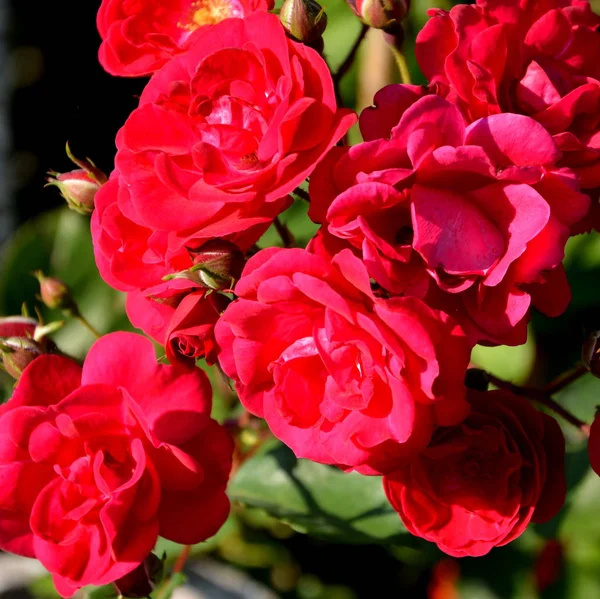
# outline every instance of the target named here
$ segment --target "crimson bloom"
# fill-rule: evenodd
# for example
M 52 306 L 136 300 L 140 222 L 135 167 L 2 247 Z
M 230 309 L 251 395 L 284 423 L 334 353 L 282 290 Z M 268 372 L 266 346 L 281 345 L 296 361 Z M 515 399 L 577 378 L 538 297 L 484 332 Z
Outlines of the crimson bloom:
M 274 433 L 300 457 L 370 474 L 392 470 L 404 458 L 427 445 L 435 426 L 461 422 L 468 410 L 463 382 L 471 351 L 463 332 L 448 316 L 433 310 L 415 298 L 382 299 L 374 297 L 364 264 L 346 249 L 329 261 L 300 249 L 269 248 L 251 257 L 235 289 L 238 299 L 229 305 L 215 327 L 219 364 L 234 381 L 242 404 L 252 413 L 265 419 Z
M 526 400 L 503 391 L 483 392 L 468 391 L 472 412 L 461 425 L 437 430 L 428 448 L 409 464 L 384 479 L 384 487 L 388 498 L 410 533 L 436 543 L 443 552 L 456 557 L 486 555 L 493 547 L 505 545 L 519 536 L 531 521 L 544 522 L 553 517 L 563 505 L 566 491 L 564 468 L 565 441 L 559 426 L 553 418 L 538 411 Z
M 542 124 L 553 136 L 563 153 L 559 165 L 572 167 L 581 178 L 582 187 L 588 189 L 600 186 L 600 39 L 599 33 L 600 17 L 594 14 L 587 0 L 549 0 L 530 2 L 511 0 L 500 3 L 487 0 L 477 0 L 476 5 L 457 5 L 450 12 L 434 9 L 429 11 L 431 18 L 417 37 L 416 52 L 420 66 L 436 92 L 456 103 L 470 120 L 502 112 L 512 112 L 530 116 Z
M 214 24 L 231 17 L 244 17 L 255 11 L 266 11 L 273 8 L 273 0 L 146 0 L 142 2 L 133 2 L 126 0 L 103 0 L 97 16 L 97 26 L 103 41 L 99 53 L 99 60 L 106 71 L 116 76 L 140 76 L 152 74 L 173 57 L 185 51 L 189 46 L 194 37 L 194 32 L 201 27 Z M 197 35 L 203 35 L 205 31 L 200 31 Z
M 51 572 L 58 592 L 67 598 L 83 585 L 105 585 L 131 572 L 149 555 L 159 535 L 183 545 L 197 543 L 216 533 L 228 515 L 229 504 L 225 491 L 231 465 L 233 445 L 227 431 L 210 418 L 211 391 L 207 376 L 200 370 L 181 372 L 169 366 L 157 365 L 151 341 L 131 333 L 112 333 L 95 342 L 82 367 L 62 356 L 41 355 L 25 369 L 11 399 L 0 410 L 0 545 L 4 550 L 38 559 Z
M 96 260 L 102 276 L 113 287 L 128 292 L 138 292 L 169 305 L 177 304 L 185 294 L 204 288 L 194 271 L 203 247 L 217 240 L 237 247 L 241 253 L 251 247 L 290 202 L 288 194 L 311 173 L 316 164 L 356 120 L 351 110 L 337 109 L 332 80 L 325 61 L 313 50 L 288 39 L 275 14 L 255 13 L 244 19 L 231 19 L 207 28 L 188 50 L 155 74 L 145 89 L 139 105 L 117 136 L 116 171 L 96 195 L 92 229 Z
M 499 114 L 477 120 L 468 126 L 455 105 L 416 86 L 395 85 L 384 88 L 375 96 L 375 107 L 364 110 L 359 121 L 365 142 L 349 148 L 334 148 L 311 178 L 311 219 L 324 225 L 310 249 L 330 256 L 342 247 L 349 247 L 364 260 L 371 277 L 390 293 L 415 295 L 455 316 L 475 342 L 516 345 L 525 341 L 530 304 L 551 316 L 562 313 L 570 300 L 570 291 L 561 262 L 571 227 L 586 215 L 590 199 L 578 191 L 578 180 L 572 171 L 555 167 L 562 154 L 548 132 L 536 120 L 517 114 Z

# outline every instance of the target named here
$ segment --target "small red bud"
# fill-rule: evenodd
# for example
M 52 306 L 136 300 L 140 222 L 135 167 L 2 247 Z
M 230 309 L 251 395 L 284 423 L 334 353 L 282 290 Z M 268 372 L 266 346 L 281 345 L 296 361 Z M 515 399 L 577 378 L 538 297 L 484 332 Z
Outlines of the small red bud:
M 285 30 L 290 37 L 296 41 L 303 43 L 318 50 L 322 50 L 322 35 L 326 28 L 327 24 L 327 16 L 319 3 L 314 0 L 285 0 L 280 11 L 280 20 Z
M 348 4 L 359 18 L 367 25 L 374 28 L 387 30 L 395 34 L 399 31 L 401 21 L 406 17 L 410 6 L 410 0 L 347 0 Z
M 600 331 L 595 331 L 589 335 L 582 348 L 582 360 L 587 369 L 596 377 L 600 379 Z
M 89 214 L 93 211 L 95 195 L 98 190 L 107 180 L 107 176 L 90 161 L 78 159 L 72 154 L 67 143 L 66 149 L 69 159 L 80 168 L 66 173 L 59 173 L 51 171 L 47 180 L 47 185 L 57 187 L 71 209 L 82 214 Z
M 45 276 L 42 271 L 37 271 L 32 274 L 38 279 L 40 286 L 40 297 L 45 306 L 51 309 L 56 309 L 75 310 L 75 304 L 68 286 L 57 278 L 49 277 Z

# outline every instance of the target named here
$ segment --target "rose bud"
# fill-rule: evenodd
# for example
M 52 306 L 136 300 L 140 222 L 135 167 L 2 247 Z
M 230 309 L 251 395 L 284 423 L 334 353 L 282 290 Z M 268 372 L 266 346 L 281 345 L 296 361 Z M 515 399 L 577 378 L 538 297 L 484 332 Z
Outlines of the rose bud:
M 600 331 L 595 331 L 589 335 L 582 348 L 582 360 L 587 369 L 596 377 L 600 378 Z
M 406 16 L 408 12 L 410 4 L 410 0 L 347 0 L 348 4 L 359 18 L 367 25 L 374 28 L 381 29 L 392 32 L 397 32 L 400 28 L 400 23 Z
M 56 186 L 71 209 L 81 214 L 89 214 L 93 211 L 95 195 L 98 190 L 107 180 L 107 176 L 89 160 L 76 159 L 71 152 L 68 143 L 65 149 L 70 160 L 81 168 L 65 173 L 61 173 L 50 171 L 47 181 L 47 186 Z
M 162 280 L 183 279 L 188 279 L 203 287 L 216 290 L 223 290 L 231 288 L 235 280 L 239 279 L 245 262 L 243 253 L 235 244 L 221 239 L 217 239 L 209 242 L 196 249 L 189 250 L 194 265 L 186 270 L 166 276 Z
M 166 355 L 170 363 L 174 365 L 178 364 L 189 367 L 193 367 L 196 360 L 205 357 L 209 365 L 216 363 L 216 343 L 214 337 L 214 327 L 218 319 L 229 303 L 230 299 L 219 293 L 203 291 L 186 295 L 177 307 L 171 319 L 165 342 Z
M 45 306 L 51 309 L 76 310 L 75 304 L 68 286 L 57 278 L 45 276 L 42 271 L 37 271 L 32 274 L 38 279 L 40 286 L 40 297 Z
M 146 559 L 134 570 L 113 583 L 117 590 L 120 596 L 137 599 L 149 596 L 163 577 L 164 569 L 164 555 L 162 559 L 151 552 Z
M 22 372 L 33 360 L 44 353 L 42 346 L 31 338 L 21 337 L 0 338 L 0 353 L 2 357 L 2 363 L 7 373 L 17 381 L 20 377 Z
M 56 186 L 71 209 L 81 214 L 89 214 L 93 211 L 95 195 L 100 186 L 89 174 L 82 170 L 77 169 L 67 173 L 57 173 L 50 170 L 47 182 L 47 186 Z
M 43 325 L 33 318 L 20 316 L 0 317 L 0 358 L 7 373 L 14 378 L 18 380 L 23 369 L 39 355 L 56 351 L 56 345 L 47 336 L 60 328 L 65 323 L 58 321 Z
M 318 51 L 322 51 L 323 47 L 322 35 L 327 25 L 327 16 L 324 10 L 316 0 L 285 0 L 280 11 L 280 19 L 283 26 L 288 35 L 294 40 L 314 48 Z

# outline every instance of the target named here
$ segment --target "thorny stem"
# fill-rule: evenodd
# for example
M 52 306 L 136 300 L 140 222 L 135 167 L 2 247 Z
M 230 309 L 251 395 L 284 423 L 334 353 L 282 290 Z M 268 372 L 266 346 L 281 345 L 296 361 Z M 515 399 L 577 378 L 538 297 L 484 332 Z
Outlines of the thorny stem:
M 289 248 L 297 246 L 294 237 L 286 225 L 279 220 L 278 216 L 274 221 L 274 225 L 283 243 L 284 247 Z
M 358 50 L 369 28 L 366 24 L 362 24 L 362 27 L 356 40 L 355 41 L 346 58 L 340 66 L 333 77 L 334 86 L 337 100 L 341 105 L 341 96 L 339 88 L 340 82 L 344 75 L 349 71 L 353 64 Z
M 519 396 L 534 400 L 559 415 L 566 421 L 582 431 L 584 434 L 589 435 L 589 425 L 576 417 L 564 408 L 553 399 L 548 391 L 529 387 L 522 387 L 498 378 L 491 374 L 487 373 L 488 380 L 497 387 Z

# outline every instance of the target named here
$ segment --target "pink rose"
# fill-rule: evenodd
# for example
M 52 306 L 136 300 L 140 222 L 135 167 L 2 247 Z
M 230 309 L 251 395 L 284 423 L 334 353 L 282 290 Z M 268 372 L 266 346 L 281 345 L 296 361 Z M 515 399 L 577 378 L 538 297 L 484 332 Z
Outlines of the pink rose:
M 563 153 L 558 165 L 571 167 L 581 178 L 582 188 L 589 189 L 600 186 L 600 39 L 598 33 L 600 19 L 591 9 L 589 2 L 581 0 L 553 0 L 529 2 L 510 0 L 500 3 L 487 0 L 477 0 L 476 5 L 457 5 L 450 12 L 434 9 L 429 11 L 431 18 L 417 37 L 416 53 L 420 65 L 432 88 L 455 103 L 469 120 L 503 112 L 513 112 L 530 116 L 543 125 L 552 135 Z
M 549 315 L 559 315 L 569 303 L 570 292 L 561 262 L 571 226 L 581 220 L 589 208 L 589 198 L 578 191 L 578 180 L 572 171 L 554 166 L 562 154 L 548 132 L 532 118 L 514 114 L 500 114 L 480 119 L 468 126 L 456 106 L 436 95 L 423 96 L 422 88 L 398 85 L 385 88 L 375 96 L 375 107 L 363 111 L 360 121 L 365 142 L 349 148 L 334 148 L 311 178 L 311 219 L 324 225 L 310 249 L 328 256 L 347 246 L 363 259 L 369 273 L 388 293 L 416 295 L 455 317 L 474 341 L 513 345 L 524 343 L 531 304 Z
M 368 474 L 389 471 L 429 442 L 434 426 L 459 423 L 468 413 L 463 382 L 471 351 L 464 334 L 449 317 L 426 306 L 416 298 L 381 299 L 374 296 L 364 264 L 346 249 L 329 261 L 304 250 L 269 248 L 251 257 L 235 289 L 238 298 L 226 310 L 215 326 L 219 364 L 234 381 L 242 404 L 252 413 L 266 420 L 274 434 L 293 450 L 297 456 Z

